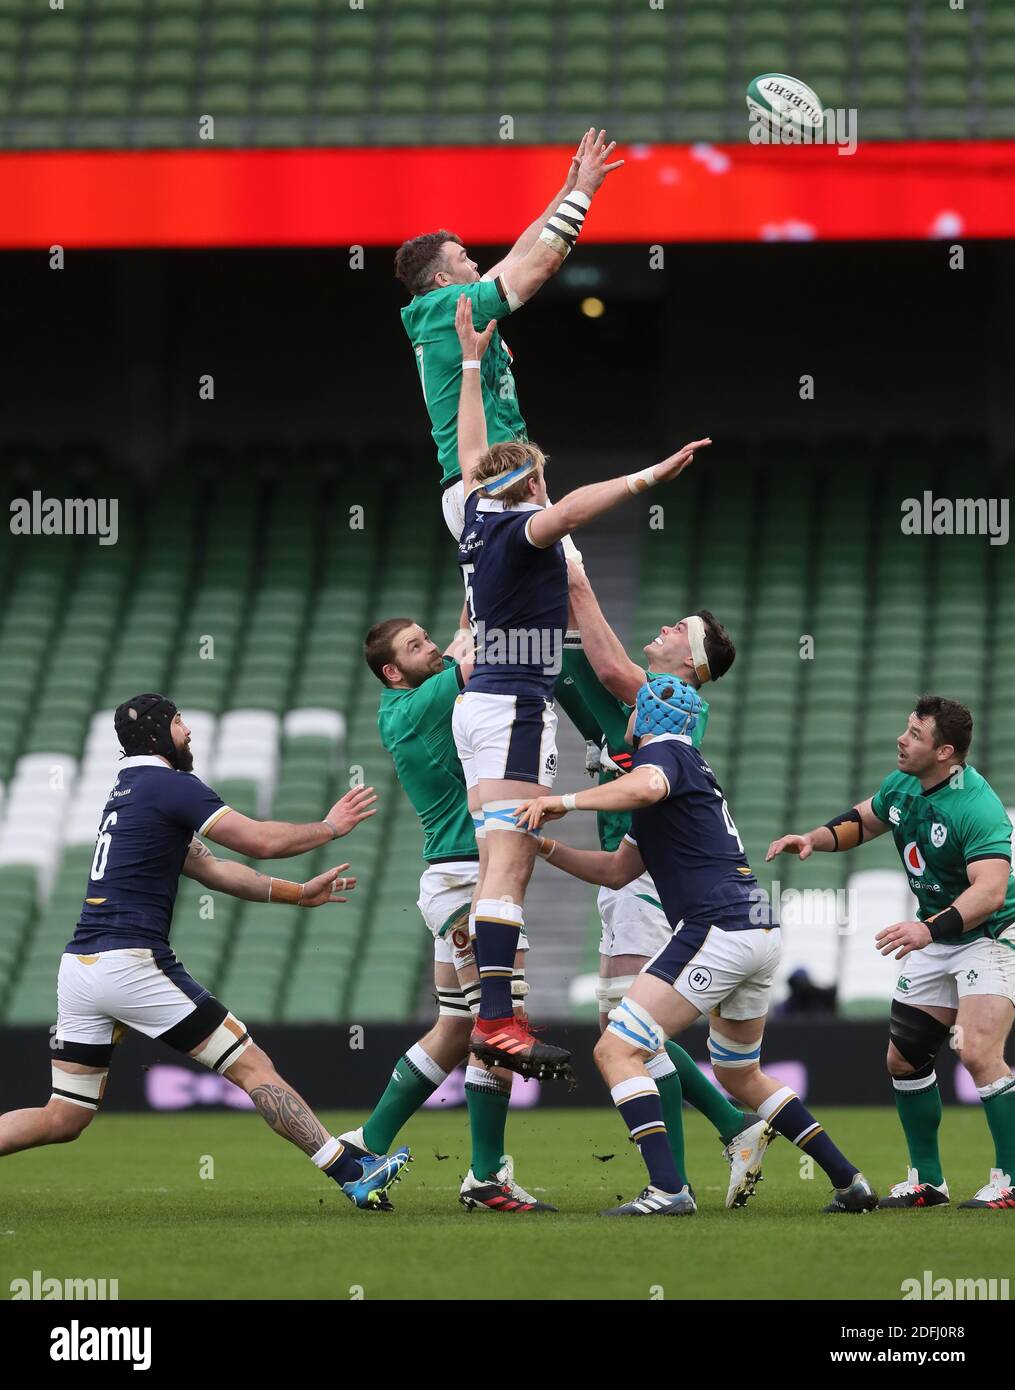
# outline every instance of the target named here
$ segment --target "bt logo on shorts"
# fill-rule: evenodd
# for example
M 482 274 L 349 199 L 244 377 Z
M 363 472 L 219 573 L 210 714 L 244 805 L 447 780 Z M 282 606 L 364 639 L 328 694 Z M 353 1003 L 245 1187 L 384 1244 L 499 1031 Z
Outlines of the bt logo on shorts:
M 712 977 L 711 973 L 708 969 L 701 967 L 697 967 L 692 970 L 688 976 L 688 984 L 691 989 L 699 992 L 708 989 L 712 982 Z

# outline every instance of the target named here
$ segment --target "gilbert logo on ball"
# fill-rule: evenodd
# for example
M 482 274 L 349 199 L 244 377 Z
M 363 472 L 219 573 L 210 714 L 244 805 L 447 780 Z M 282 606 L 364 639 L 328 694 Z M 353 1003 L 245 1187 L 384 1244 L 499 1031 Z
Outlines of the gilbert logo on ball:
M 813 132 L 824 125 L 824 113 L 821 102 L 814 90 L 798 78 L 782 73 L 766 73 L 753 79 L 747 89 L 746 100 L 751 119 L 776 135 L 784 132 L 799 136 Z

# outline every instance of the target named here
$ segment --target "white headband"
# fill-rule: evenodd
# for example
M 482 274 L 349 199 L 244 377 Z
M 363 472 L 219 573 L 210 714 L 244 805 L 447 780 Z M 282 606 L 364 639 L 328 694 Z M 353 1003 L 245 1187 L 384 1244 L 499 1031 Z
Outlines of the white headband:
M 704 621 L 699 615 L 687 617 L 686 622 L 691 654 L 696 675 L 700 683 L 704 684 L 712 679 L 710 668 L 704 645 L 705 631 Z

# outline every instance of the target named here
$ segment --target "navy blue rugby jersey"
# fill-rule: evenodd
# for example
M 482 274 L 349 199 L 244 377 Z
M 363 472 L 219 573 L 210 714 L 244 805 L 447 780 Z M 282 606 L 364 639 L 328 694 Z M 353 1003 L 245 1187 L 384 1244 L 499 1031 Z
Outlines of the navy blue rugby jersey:
M 551 699 L 560 669 L 568 607 L 567 569 L 561 542 L 545 548 L 536 547 L 527 537 L 527 522 L 542 509 L 535 502 L 506 507 L 502 502 L 485 498 L 477 489 L 465 502 L 465 523 L 459 547 L 459 564 L 463 574 L 476 652 L 475 666 L 464 690 L 488 693 L 533 696 Z
M 727 931 L 776 926 L 768 902 L 750 868 L 724 796 L 708 763 L 686 735 L 662 734 L 642 744 L 633 756 L 632 771 L 641 765 L 657 768 L 667 779 L 669 794 L 657 803 L 633 811 L 630 839 L 634 841 L 652 878 L 670 925 L 707 921 Z
M 177 771 L 155 756 L 132 756 L 119 763 L 117 779 L 103 810 L 85 899 L 76 929 L 67 950 L 77 953 L 163 945 L 167 944 L 180 874 L 194 835 L 206 833 L 230 808 L 194 774 Z

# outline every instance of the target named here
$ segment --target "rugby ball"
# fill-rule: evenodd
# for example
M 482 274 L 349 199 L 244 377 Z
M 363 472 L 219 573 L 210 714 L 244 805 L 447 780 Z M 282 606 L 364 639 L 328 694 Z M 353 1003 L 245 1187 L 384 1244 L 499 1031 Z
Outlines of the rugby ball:
M 765 123 L 770 130 L 815 129 L 823 124 L 824 114 L 820 100 L 814 90 L 799 79 L 783 73 L 766 73 L 753 79 L 747 89 L 746 98 L 748 109 L 754 117 Z

